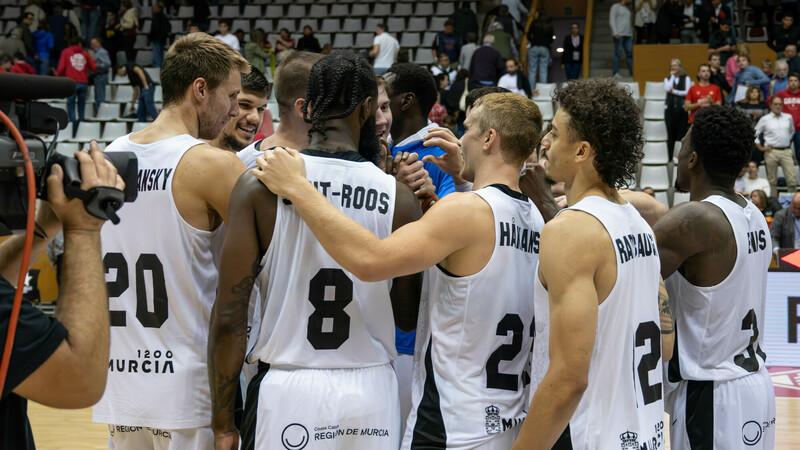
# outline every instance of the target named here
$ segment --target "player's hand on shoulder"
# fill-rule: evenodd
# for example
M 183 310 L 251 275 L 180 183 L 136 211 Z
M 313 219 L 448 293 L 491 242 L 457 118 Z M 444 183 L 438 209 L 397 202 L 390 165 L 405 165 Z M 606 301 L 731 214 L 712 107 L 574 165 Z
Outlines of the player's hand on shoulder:
M 440 127 L 431 129 L 426 136 L 423 145 L 427 147 L 435 146 L 440 148 L 446 153 L 441 156 L 427 155 L 422 158 L 423 162 L 429 162 L 438 166 L 440 170 L 454 178 L 460 180 L 460 174 L 463 167 L 463 162 L 461 154 L 461 147 L 459 143 L 459 139 L 447 128 Z
M 278 147 L 271 151 L 267 151 L 261 156 L 256 159 L 257 167 L 252 170 L 253 175 L 257 178 L 274 193 L 291 199 L 293 191 L 300 183 L 307 183 L 305 176 L 305 164 L 303 158 L 297 150 L 288 148 Z
M 65 194 L 63 187 L 63 169 L 58 165 L 54 165 L 47 180 L 47 185 L 49 202 L 53 212 L 57 215 L 61 222 L 65 231 L 81 230 L 90 231 L 99 231 L 105 221 L 97 218 L 86 212 L 83 202 L 78 198 L 68 199 Z M 81 182 L 81 189 L 87 191 L 92 188 L 103 186 L 124 190 L 125 185 L 114 166 L 103 155 L 96 142 L 92 141 L 91 146 L 91 154 L 85 149 L 74 154 L 80 164 Z

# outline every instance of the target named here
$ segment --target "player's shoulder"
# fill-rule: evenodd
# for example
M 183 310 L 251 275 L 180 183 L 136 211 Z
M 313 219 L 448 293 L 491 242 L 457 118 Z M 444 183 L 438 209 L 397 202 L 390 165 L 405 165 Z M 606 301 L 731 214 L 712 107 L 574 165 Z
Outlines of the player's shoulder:
M 223 174 L 235 169 L 240 173 L 245 169 L 244 164 L 237 155 L 236 153 L 218 148 L 206 143 L 202 143 L 193 147 L 187 152 L 182 161 L 188 163 L 193 166 L 202 166 L 206 172 Z
M 564 209 L 558 213 L 556 217 L 546 223 L 542 230 L 542 244 L 545 245 L 549 243 L 565 251 L 573 250 L 583 252 L 590 248 L 595 248 L 602 243 L 608 241 L 610 236 L 604 225 L 592 214 L 580 210 Z
M 685 242 L 700 240 L 710 232 L 730 230 L 730 228 L 724 213 L 720 208 L 708 202 L 696 201 L 687 201 L 679 204 L 670 209 L 655 223 L 654 230 L 657 236 L 678 238 Z

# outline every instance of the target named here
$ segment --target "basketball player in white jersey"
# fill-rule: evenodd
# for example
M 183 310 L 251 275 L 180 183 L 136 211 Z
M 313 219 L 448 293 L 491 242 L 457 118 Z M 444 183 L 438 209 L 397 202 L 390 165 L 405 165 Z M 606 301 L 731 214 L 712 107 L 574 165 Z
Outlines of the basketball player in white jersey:
M 760 332 L 764 326 L 767 273 L 771 258 L 770 234 L 767 223 L 759 209 L 734 191 L 734 182 L 741 167 L 748 162 L 754 146 L 752 121 L 733 108 L 715 106 L 697 111 L 692 126 L 683 139 L 678 158 L 676 189 L 689 192 L 691 201 L 675 206 L 657 223 L 655 229 L 661 260 L 661 270 L 672 301 L 677 336 L 674 353 L 667 370 L 668 386 L 665 408 L 670 415 L 670 442 L 673 448 L 689 449 L 712 448 L 743 448 L 770 449 L 774 448 L 776 411 L 773 386 L 765 365 L 764 339 Z
M 102 236 L 111 323 L 111 342 L 108 380 L 104 396 L 94 409 L 94 422 L 109 423 L 109 449 L 212 449 L 211 404 L 205 360 L 210 313 L 217 285 L 217 256 L 211 251 L 218 247 L 222 223 L 227 220 L 228 202 L 234 184 L 245 168 L 235 154 L 212 147 L 199 139 L 213 139 L 230 120 L 238 115 L 237 96 L 239 92 L 241 72 L 249 70 L 247 62 L 227 45 L 203 33 L 194 33 L 176 41 L 167 53 L 161 74 L 165 108 L 155 121 L 143 130 L 118 138 L 105 151 L 131 151 L 137 154 L 139 169 L 139 198 L 122 210 L 120 225 L 103 227 Z
M 634 207 L 619 196 L 617 189 L 632 177 L 642 156 L 643 140 L 637 105 L 628 93 L 611 80 L 595 79 L 570 83 L 556 90 L 554 97 L 561 105 L 544 140 L 547 161 L 546 175 L 553 181 L 564 181 L 568 206 L 546 225 L 542 234 L 539 267 L 535 275 L 536 331 L 532 379 L 537 387 L 525 422 L 513 449 L 547 449 L 552 448 L 599 449 L 620 448 L 655 449 L 664 446 L 660 327 L 658 305 L 659 263 L 653 232 Z
M 543 219 L 531 201 L 519 191 L 519 172 L 537 142 L 543 118 L 533 102 L 517 94 L 492 94 L 481 98 L 465 119 L 466 132 L 461 140 L 465 164 L 461 176 L 475 184 L 473 193 L 454 193 L 440 200 L 418 221 L 405 226 L 382 239 L 343 215 L 304 180 L 302 159 L 293 151 L 282 150 L 267 153 L 259 162 L 262 171 L 253 171 L 268 186 L 291 200 L 310 228 L 332 256 L 361 280 L 372 281 L 416 272 L 432 266 L 428 307 L 420 312 L 411 415 L 408 420 L 402 448 L 460 448 L 509 449 L 525 416 L 527 378 L 523 374 L 528 362 L 533 335 L 533 282 L 530 275 L 536 264 Z
M 241 75 L 241 90 L 238 96 L 239 115 L 227 124 L 215 139 L 207 141 L 211 146 L 236 153 L 253 143 L 264 119 L 264 113 L 270 93 L 270 87 L 264 75 L 250 65 L 250 72 Z
M 343 270 L 323 249 L 287 199 L 279 199 L 248 171 L 238 182 L 231 198 L 230 227 L 222 252 L 219 294 L 213 311 L 209 355 L 216 449 L 237 448 L 238 434 L 233 421 L 235 387 L 243 360 L 259 364 L 259 372 L 249 384 L 242 428 L 243 448 L 296 448 L 379 449 L 399 447 L 400 419 L 396 376 L 390 365 L 395 356 L 393 325 L 412 330 L 416 322 L 421 282 L 419 275 L 369 283 L 362 282 Z M 303 156 L 309 167 L 304 183 L 316 187 L 353 219 L 382 236 L 422 215 L 413 193 L 375 166 L 380 152 L 375 130 L 377 86 L 371 66 L 360 56 L 336 51 L 317 62 L 311 70 L 303 114 L 311 123 L 311 141 Z M 245 356 L 247 311 L 252 291 L 256 292 L 261 323 L 253 332 L 256 343 Z

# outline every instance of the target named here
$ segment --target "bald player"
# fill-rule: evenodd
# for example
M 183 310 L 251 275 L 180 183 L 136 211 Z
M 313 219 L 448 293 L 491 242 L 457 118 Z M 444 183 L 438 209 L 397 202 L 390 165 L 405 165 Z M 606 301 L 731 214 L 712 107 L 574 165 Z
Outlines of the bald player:
M 259 71 L 251 66 L 249 73 L 241 75 L 241 91 L 238 96 L 239 115 L 228 123 L 219 135 L 215 139 L 208 141 L 211 146 L 236 153 L 252 144 L 264 119 L 264 114 L 270 92 L 270 87 L 264 75 Z
M 536 389 L 525 422 L 513 449 L 573 448 L 577 449 L 636 448 L 659 448 L 663 446 L 663 404 L 661 361 L 661 335 L 658 304 L 659 262 L 652 230 L 632 205 L 621 198 L 617 191 L 635 172 L 642 156 L 643 140 L 637 105 L 627 92 L 611 80 L 594 79 L 572 82 L 557 89 L 553 98 L 561 105 L 543 142 L 547 150 L 546 174 L 552 181 L 564 181 L 568 206 L 544 227 L 541 239 L 539 266 L 535 276 L 536 331 L 532 379 Z
M 374 281 L 431 268 L 428 308 L 421 311 L 419 352 L 415 369 L 412 412 L 408 420 L 402 448 L 460 448 L 509 449 L 525 416 L 527 378 L 524 374 L 532 341 L 533 299 L 524 293 L 534 292 L 531 274 L 538 259 L 540 231 L 545 223 L 532 202 L 519 191 L 519 173 L 535 145 L 542 126 L 542 115 L 533 102 L 517 94 L 492 94 L 481 98 L 469 112 L 464 123 L 467 130 L 461 139 L 464 168 L 460 176 L 472 182 L 475 190 L 469 193 L 453 193 L 439 200 L 420 220 L 402 227 L 383 240 L 337 211 L 303 176 L 304 164 L 296 152 L 284 150 L 269 153 L 259 160 L 260 171 L 252 172 L 272 190 L 289 199 L 330 255 L 361 280 Z
M 211 402 L 205 360 L 209 321 L 218 279 L 215 260 L 223 222 L 227 221 L 229 198 L 237 179 L 246 169 L 236 155 L 208 145 L 200 139 L 213 139 L 239 114 L 237 99 L 241 84 L 241 73 L 249 71 L 249 64 L 228 45 L 204 33 L 192 33 L 176 41 L 167 52 L 161 74 L 164 108 L 154 122 L 140 131 L 119 138 L 108 146 L 106 152 L 131 151 L 137 155 L 139 171 L 138 200 L 120 211 L 122 223 L 101 229 L 112 327 L 108 381 L 103 399 L 94 407 L 94 421 L 109 424 L 109 449 L 212 449 Z
M 712 106 L 698 111 L 691 127 L 683 139 L 678 158 L 676 190 L 689 192 L 691 201 L 674 206 L 656 225 L 655 229 L 661 261 L 661 272 L 666 282 L 674 310 L 677 335 L 674 354 L 667 371 L 671 389 L 667 392 L 666 409 L 671 418 L 670 441 L 675 448 L 745 448 L 770 449 L 774 447 L 776 410 L 773 386 L 765 365 L 764 340 L 759 327 L 764 325 L 767 272 L 771 259 L 770 232 L 766 221 L 757 207 L 734 191 L 734 183 L 741 167 L 748 162 L 754 146 L 752 122 L 738 110 L 728 107 Z

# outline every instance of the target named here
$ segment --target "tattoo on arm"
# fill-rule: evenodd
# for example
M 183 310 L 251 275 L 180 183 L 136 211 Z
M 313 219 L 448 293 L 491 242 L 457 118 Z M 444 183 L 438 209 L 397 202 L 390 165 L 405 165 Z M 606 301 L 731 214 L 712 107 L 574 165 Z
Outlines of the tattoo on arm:
M 664 283 L 663 278 L 660 282 L 658 298 L 659 304 L 659 310 L 661 322 L 661 335 L 668 335 L 674 333 L 674 318 L 671 307 L 669 296 Z

